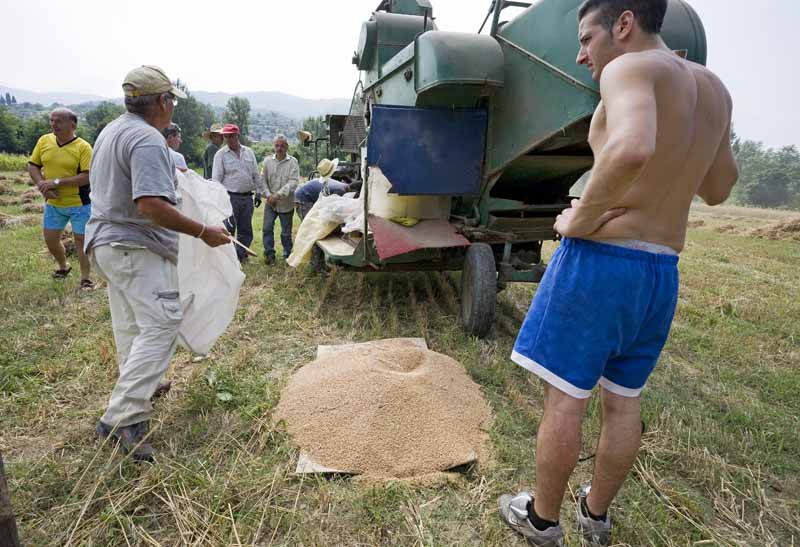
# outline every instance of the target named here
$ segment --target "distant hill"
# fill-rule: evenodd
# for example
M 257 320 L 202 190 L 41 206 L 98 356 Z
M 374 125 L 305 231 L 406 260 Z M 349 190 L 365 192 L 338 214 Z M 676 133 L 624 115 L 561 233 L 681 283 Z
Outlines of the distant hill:
M 36 103 L 47 106 L 57 103 L 67 105 L 78 104 L 106 100 L 102 97 L 97 95 L 65 92 L 48 92 L 44 93 L 10 87 L 0 84 L 0 94 L 9 93 L 16 98 L 18 103 L 28 102 L 29 103 Z
M 307 99 L 283 93 L 262 91 L 238 93 L 234 94 L 217 92 L 190 91 L 196 98 L 201 101 L 217 107 L 224 107 L 229 99 L 234 96 L 248 99 L 253 110 L 274 111 L 296 119 L 300 119 L 328 114 L 348 114 L 350 106 L 350 99 L 325 99 L 321 100 Z
M 224 108 L 231 97 L 236 96 L 249 99 L 253 112 L 275 112 L 292 119 L 299 120 L 309 117 L 331 114 L 347 114 L 350 106 L 350 99 L 326 99 L 320 100 L 308 99 L 278 92 L 263 91 L 238 93 L 234 94 L 228 93 L 199 91 L 189 90 L 200 101 L 216 107 Z M 97 95 L 54 91 L 45 93 L 10 87 L 0 84 L 0 93 L 4 94 L 7 92 L 16 97 L 18 103 L 37 103 L 47 107 L 55 103 L 66 105 L 78 105 L 88 103 L 95 103 L 106 100 L 121 102 L 121 97 L 108 98 Z

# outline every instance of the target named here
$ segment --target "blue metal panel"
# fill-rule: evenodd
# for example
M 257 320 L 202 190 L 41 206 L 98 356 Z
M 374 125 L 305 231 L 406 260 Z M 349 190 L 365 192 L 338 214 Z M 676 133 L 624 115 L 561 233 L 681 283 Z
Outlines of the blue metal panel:
M 488 115 L 485 111 L 477 109 L 428 109 L 408 107 L 373 105 L 368 142 L 368 165 L 379 167 L 392 184 L 392 193 L 403 195 L 444 195 L 451 196 L 480 195 L 481 175 L 484 158 Z

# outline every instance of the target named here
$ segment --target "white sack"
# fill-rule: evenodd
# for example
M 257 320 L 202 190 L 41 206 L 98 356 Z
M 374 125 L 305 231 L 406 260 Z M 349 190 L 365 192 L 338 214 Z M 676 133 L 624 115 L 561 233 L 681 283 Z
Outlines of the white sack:
M 239 292 L 245 276 L 241 269 L 233 244 L 211 248 L 200 239 L 181 234 L 179 240 L 178 276 L 181 301 L 184 311 L 184 317 L 179 331 L 181 344 L 197 354 L 207 354 L 220 336 L 224 333 L 234 316 L 238 304 Z M 206 180 L 192 170 L 177 174 L 181 203 L 181 213 L 208 226 L 219 226 L 233 214 L 228 193 L 220 183 Z

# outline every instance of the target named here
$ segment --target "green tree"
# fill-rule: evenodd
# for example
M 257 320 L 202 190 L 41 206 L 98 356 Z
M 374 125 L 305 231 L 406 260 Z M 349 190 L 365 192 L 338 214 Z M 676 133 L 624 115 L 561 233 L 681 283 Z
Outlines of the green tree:
M 8 111 L 4 106 L 0 106 L 0 152 L 15 153 L 19 153 L 19 144 L 18 135 L 20 128 L 20 120 Z
M 228 100 L 223 117 L 224 122 L 235 124 L 239 127 L 241 134 L 246 138 L 249 134 L 249 119 L 251 107 L 248 98 L 232 97 Z
M 5 104 L 9 105 L 12 104 L 12 97 L 10 93 L 8 92 L 6 92 L 5 97 Z
M 18 132 L 19 152 L 23 154 L 30 154 L 41 136 L 51 132 L 48 114 L 41 114 L 23 121 Z
M 12 104 L 17 104 L 17 100 L 15 96 L 12 96 Z
M 0 106 L 6 105 L 5 99 L 1 94 L 0 97 Z
M 85 114 L 86 125 L 88 126 L 88 140 L 93 144 L 100 133 L 105 127 L 109 123 L 125 112 L 125 107 L 108 101 L 103 101 L 96 107 Z
M 763 143 L 745 140 L 737 142 L 734 149 L 740 173 L 739 181 L 734 188 L 734 199 L 741 204 L 765 207 L 800 207 L 800 153 L 795 146 L 786 146 L 777 150 L 764 148 Z
M 760 175 L 758 179 L 753 183 L 749 184 L 744 190 L 744 196 L 748 204 L 762 207 L 775 208 L 784 207 L 788 205 L 790 201 L 790 180 L 787 174 L 784 172 L 773 170 Z
M 185 157 L 189 166 L 197 166 L 202 165 L 202 159 L 206 144 L 202 137 L 202 133 L 215 121 L 215 115 L 213 109 L 207 104 L 200 102 L 190 93 L 186 84 L 178 80 L 175 85 L 187 93 L 188 98 L 179 101 L 173 115 L 173 122 L 180 126 L 183 140 L 180 151 Z

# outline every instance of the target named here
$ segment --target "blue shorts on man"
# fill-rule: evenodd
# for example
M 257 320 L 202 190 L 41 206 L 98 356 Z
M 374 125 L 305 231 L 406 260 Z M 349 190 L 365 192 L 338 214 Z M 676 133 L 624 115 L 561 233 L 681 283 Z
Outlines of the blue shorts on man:
M 677 303 L 678 289 L 678 255 L 661 254 L 579 239 L 564 238 L 560 247 L 554 254 L 518 336 L 511 359 L 563 392 L 575 398 L 588 398 L 598 382 L 610 392 L 627 397 L 639 396 L 656 364 L 668 336 Z
M 64 230 L 68 222 L 71 223 L 73 233 L 79 235 L 84 235 L 86 225 L 91 215 L 91 204 L 71 207 L 59 207 L 46 203 L 44 207 L 43 226 L 44 230 L 59 231 Z

